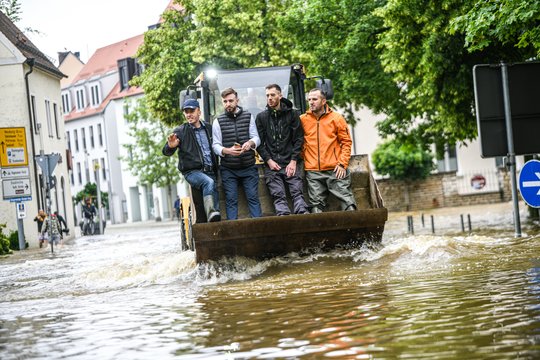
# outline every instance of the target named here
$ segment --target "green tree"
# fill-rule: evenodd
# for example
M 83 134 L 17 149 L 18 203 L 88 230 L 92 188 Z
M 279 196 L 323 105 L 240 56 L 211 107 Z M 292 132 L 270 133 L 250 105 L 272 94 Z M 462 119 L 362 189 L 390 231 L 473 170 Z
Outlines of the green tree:
M 400 100 L 400 90 L 390 73 L 384 72 L 379 57 L 379 51 L 376 47 L 378 34 L 384 31 L 382 19 L 373 15 L 374 11 L 386 2 L 381 0 L 368 1 L 342 0 L 315 0 L 307 2 L 303 0 L 296 0 L 290 10 L 283 15 L 281 22 L 296 42 L 296 48 L 304 54 L 306 65 L 310 74 L 317 74 L 332 79 L 335 92 L 334 104 L 347 108 L 347 120 L 351 123 L 356 122 L 352 115 L 352 110 L 363 104 L 376 113 L 396 111 L 402 106 Z
M 185 11 L 167 11 L 164 15 L 165 21 L 159 28 L 146 32 L 144 44 L 140 47 L 137 55 L 140 62 L 145 65 L 145 71 L 131 82 L 135 85 L 142 86 L 148 99 L 148 107 L 153 116 L 168 125 L 175 125 L 182 118 L 178 103 L 180 91 L 192 83 L 198 72 L 208 67 L 217 67 L 225 69 L 234 69 L 247 67 L 285 65 L 300 57 L 301 53 L 295 49 L 296 41 L 277 25 L 290 0 L 267 0 L 263 1 L 241 0 L 225 0 L 217 2 L 213 0 L 183 0 L 178 2 Z
M 488 0 L 486 1 L 476 1 L 472 7 L 465 13 L 457 17 L 452 21 L 453 31 L 465 33 L 465 46 L 468 51 L 480 51 L 490 47 L 497 43 L 510 45 L 524 50 L 528 53 L 536 53 L 536 58 L 540 53 L 540 7 L 537 0 L 510 1 L 506 0 Z
M 20 21 L 21 19 L 20 14 L 21 16 L 21 6 L 19 2 L 19 0 L 0 0 L 0 11 L 2 11 L 12 22 L 16 23 Z
M 192 60 L 192 54 L 194 50 L 194 44 L 190 42 L 190 35 L 194 28 L 194 24 L 191 20 L 192 14 L 187 10 L 183 13 L 173 10 L 168 10 L 163 14 L 164 22 L 156 29 L 147 31 L 144 36 L 144 42 L 138 51 L 137 56 L 140 63 L 144 64 L 145 70 L 131 81 L 132 85 L 141 86 L 144 90 L 149 109 L 153 117 L 171 126 L 177 123 L 183 117 L 178 103 L 180 91 L 193 81 L 196 65 Z
M 388 118 L 380 124 L 379 129 L 383 135 L 398 133 L 419 137 L 416 119 L 423 119 L 422 134 L 423 140 L 433 142 L 438 138 L 452 144 L 459 140 L 472 139 L 476 137 L 476 124 L 474 114 L 474 101 L 472 69 L 475 64 L 488 63 L 497 63 L 501 60 L 510 61 L 523 61 L 533 55 L 529 49 L 518 49 L 515 42 L 502 42 L 494 38 L 489 39 L 481 51 L 466 47 L 466 39 L 469 35 L 464 21 L 456 21 L 479 3 L 497 3 L 502 7 L 507 7 L 510 1 L 471 2 L 463 0 L 443 0 L 427 2 L 422 0 L 389 0 L 386 5 L 376 10 L 375 14 L 382 19 L 386 30 L 379 35 L 377 47 L 380 51 L 380 57 L 385 71 L 392 74 L 395 83 L 400 84 L 405 106 L 405 111 L 387 113 Z M 484 18 L 470 17 L 470 22 L 485 22 Z
M 172 210 L 172 188 L 180 179 L 179 171 L 177 169 L 176 158 L 173 156 L 169 157 L 162 154 L 162 149 L 165 142 L 170 131 L 160 122 L 155 120 L 151 115 L 147 107 L 146 98 L 141 98 L 134 105 L 126 116 L 128 123 L 128 129 L 127 134 L 134 140 L 131 142 L 122 146 L 128 151 L 128 156 L 121 157 L 122 161 L 127 164 L 128 168 L 133 175 L 137 177 L 140 184 L 147 184 L 168 189 L 168 208 Z
M 76 204 L 84 201 L 86 198 L 97 199 L 97 187 L 96 183 L 87 183 L 82 190 L 77 193 L 74 198 L 74 203 Z M 107 209 L 109 205 L 108 198 L 108 193 L 102 191 L 101 194 L 101 199 L 103 204 Z

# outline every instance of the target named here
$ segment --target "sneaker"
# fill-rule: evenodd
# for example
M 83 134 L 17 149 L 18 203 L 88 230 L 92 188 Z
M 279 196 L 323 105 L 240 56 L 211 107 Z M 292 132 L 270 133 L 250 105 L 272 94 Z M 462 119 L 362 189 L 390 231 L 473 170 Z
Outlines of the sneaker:
M 356 206 L 353 204 L 349 205 L 348 205 L 345 210 L 346 211 L 354 211 L 356 210 Z

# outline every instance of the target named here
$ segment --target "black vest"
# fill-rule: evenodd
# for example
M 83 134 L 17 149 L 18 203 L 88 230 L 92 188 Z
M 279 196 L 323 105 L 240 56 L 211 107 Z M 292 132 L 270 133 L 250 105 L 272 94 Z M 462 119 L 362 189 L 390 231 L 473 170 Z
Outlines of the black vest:
M 251 118 L 251 114 L 239 107 L 240 111 L 234 114 L 224 113 L 220 115 L 217 119 L 219 123 L 222 135 L 222 145 L 225 147 L 232 147 L 236 143 L 243 144 L 250 139 L 249 133 L 249 129 Z M 247 168 L 255 164 L 255 155 L 253 150 L 250 150 L 239 156 L 234 156 L 226 155 L 221 158 L 221 166 L 232 169 L 242 169 Z

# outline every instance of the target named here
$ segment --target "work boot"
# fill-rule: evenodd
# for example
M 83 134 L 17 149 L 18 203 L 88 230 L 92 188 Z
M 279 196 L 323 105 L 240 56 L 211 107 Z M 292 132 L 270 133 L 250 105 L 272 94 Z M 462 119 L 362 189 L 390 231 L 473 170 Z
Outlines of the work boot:
M 313 206 L 311 210 L 311 212 L 312 214 L 317 213 L 321 213 L 323 212 L 319 207 L 315 206 Z
M 215 209 L 213 195 L 208 195 L 203 198 L 205 212 L 207 217 L 207 221 L 210 222 L 216 222 L 221 220 L 221 217 L 220 212 Z

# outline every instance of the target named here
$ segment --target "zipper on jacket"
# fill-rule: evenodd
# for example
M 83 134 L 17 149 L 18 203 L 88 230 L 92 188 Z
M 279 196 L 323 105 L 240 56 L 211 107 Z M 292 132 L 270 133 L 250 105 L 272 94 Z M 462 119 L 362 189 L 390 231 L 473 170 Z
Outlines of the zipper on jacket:
M 321 117 L 317 118 L 317 139 L 318 161 L 318 165 L 319 171 L 321 171 L 320 158 L 320 137 L 319 128 L 320 122 L 320 118 Z

